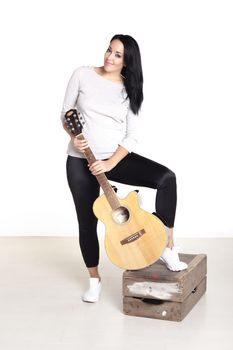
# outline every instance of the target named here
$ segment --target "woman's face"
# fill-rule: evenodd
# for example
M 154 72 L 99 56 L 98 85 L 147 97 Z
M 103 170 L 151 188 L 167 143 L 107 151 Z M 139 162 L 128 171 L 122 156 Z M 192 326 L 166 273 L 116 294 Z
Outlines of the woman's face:
M 121 73 L 121 71 L 124 65 L 124 46 L 120 40 L 115 39 L 110 43 L 106 52 L 104 56 L 104 70 L 110 73 Z

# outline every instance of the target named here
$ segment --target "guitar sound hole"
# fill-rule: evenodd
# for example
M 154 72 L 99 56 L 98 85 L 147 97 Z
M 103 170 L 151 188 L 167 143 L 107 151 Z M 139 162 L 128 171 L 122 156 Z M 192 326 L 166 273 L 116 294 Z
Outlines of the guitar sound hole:
M 127 222 L 129 218 L 130 214 L 129 216 L 129 210 L 126 208 L 122 206 L 118 207 L 120 208 L 115 209 L 112 213 L 113 218 L 114 220 L 117 224 L 121 224 Z

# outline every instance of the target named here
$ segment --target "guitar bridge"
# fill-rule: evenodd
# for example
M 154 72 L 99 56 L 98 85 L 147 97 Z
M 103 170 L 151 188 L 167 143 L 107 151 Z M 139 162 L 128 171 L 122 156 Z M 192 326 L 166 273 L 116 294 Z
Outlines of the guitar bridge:
M 137 232 L 127 237 L 121 241 L 120 242 L 122 245 L 130 243 L 138 239 L 144 234 L 146 233 L 144 229 L 140 230 Z

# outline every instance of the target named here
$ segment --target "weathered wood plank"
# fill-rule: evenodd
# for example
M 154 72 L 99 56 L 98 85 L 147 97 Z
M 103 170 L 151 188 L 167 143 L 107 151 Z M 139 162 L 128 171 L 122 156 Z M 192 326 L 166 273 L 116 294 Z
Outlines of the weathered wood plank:
M 207 272 L 207 256 L 204 254 L 179 254 L 181 260 L 186 262 L 188 265 L 187 269 L 179 272 L 175 272 L 168 270 L 163 262 L 159 261 L 146 268 L 134 271 L 130 271 L 128 270 L 123 273 L 123 296 L 139 297 L 175 301 L 182 302 L 200 282 L 203 279 Z
M 174 321 L 182 321 L 184 318 L 194 306 L 205 292 L 206 290 L 206 275 L 202 280 L 192 291 L 183 302 L 172 301 L 168 301 L 155 299 L 147 299 L 125 296 L 123 298 L 123 312 L 128 315 L 135 316 L 144 317 Z

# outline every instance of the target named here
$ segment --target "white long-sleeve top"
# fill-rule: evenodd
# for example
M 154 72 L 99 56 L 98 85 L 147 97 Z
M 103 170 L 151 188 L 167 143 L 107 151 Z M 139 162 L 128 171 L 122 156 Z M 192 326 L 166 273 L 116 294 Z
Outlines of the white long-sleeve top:
M 89 146 L 97 159 L 108 159 L 116 150 L 119 144 L 131 153 L 137 142 L 137 128 L 139 116 L 133 113 L 129 106 L 129 99 L 126 99 L 127 94 L 123 83 L 111 81 L 103 77 L 96 72 L 93 66 L 82 66 L 75 69 L 68 83 L 65 94 L 61 115 L 62 122 L 64 123 L 64 115 L 70 109 L 76 108 L 79 113 L 82 121 L 84 121 L 82 133 L 87 140 Z M 67 153 L 72 156 L 81 158 L 85 157 L 83 153 L 79 152 L 73 145 L 71 140 L 68 146 Z

